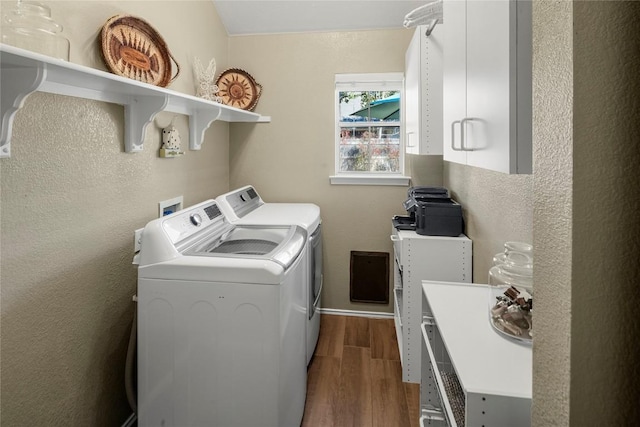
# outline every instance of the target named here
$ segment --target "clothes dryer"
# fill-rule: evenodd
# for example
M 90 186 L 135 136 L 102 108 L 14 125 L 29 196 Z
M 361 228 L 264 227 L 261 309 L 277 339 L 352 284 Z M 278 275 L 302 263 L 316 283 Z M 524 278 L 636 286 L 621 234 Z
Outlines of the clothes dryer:
M 311 360 L 318 340 L 320 325 L 320 318 L 321 296 L 323 281 L 323 255 L 321 218 L 320 209 L 317 205 L 310 203 L 265 203 L 252 185 L 248 185 L 217 197 L 216 202 L 226 217 L 234 224 L 252 223 L 257 224 L 293 224 L 304 228 L 307 232 L 308 237 L 307 246 L 308 255 L 306 294 L 306 310 L 307 314 L 306 337 L 306 343 L 307 364 Z
M 303 286 L 305 280 L 306 230 L 294 225 L 232 225 L 222 214 L 215 201 L 210 200 L 148 223 L 142 234 L 138 274 L 138 417 L 140 426 L 299 426 L 303 416 L 306 391 L 305 304 Z

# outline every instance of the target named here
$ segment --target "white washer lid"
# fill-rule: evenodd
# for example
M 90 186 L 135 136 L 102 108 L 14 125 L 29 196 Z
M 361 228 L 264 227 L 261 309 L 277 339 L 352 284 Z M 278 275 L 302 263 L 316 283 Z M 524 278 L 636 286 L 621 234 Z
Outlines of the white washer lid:
M 244 258 L 193 256 L 181 256 L 171 260 L 155 264 L 140 266 L 138 270 L 138 279 L 145 279 L 206 282 L 214 286 L 219 283 L 257 284 L 278 285 L 283 282 L 287 272 L 283 266 L 276 262 L 262 259 Z
M 307 238 L 307 233 L 301 226 L 288 225 L 238 225 L 223 235 L 213 235 L 198 242 L 183 252 L 182 256 L 205 256 L 211 258 L 239 258 L 254 259 L 275 262 L 281 265 L 286 269 L 292 264 L 302 251 Z

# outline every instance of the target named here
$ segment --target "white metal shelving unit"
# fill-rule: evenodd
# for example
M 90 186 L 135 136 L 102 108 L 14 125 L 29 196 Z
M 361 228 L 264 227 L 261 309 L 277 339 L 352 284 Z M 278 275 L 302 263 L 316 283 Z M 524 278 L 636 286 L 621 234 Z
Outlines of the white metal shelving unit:
M 459 282 L 471 281 L 472 259 L 472 242 L 465 234 L 457 237 L 419 235 L 415 231 L 397 230 L 392 226 L 391 239 L 394 243 L 394 320 L 402 367 L 402 378 L 404 382 L 420 383 L 421 376 L 421 336 L 420 327 L 422 312 L 422 280 L 437 280 Z
M 189 116 L 189 149 L 200 150 L 205 130 L 216 120 L 231 122 L 270 122 L 270 117 L 224 105 L 193 96 L 140 82 L 95 69 L 57 59 L 0 43 L 0 85 L 2 89 L 1 106 L 2 127 L 0 137 L 0 157 L 10 157 L 10 149 L 13 119 L 18 110 L 22 107 L 25 100 L 31 93 L 39 91 L 119 104 L 124 106 L 124 115 L 125 131 L 124 140 L 126 153 L 142 151 L 146 127 L 158 112 L 166 111 Z
M 421 387 L 421 425 L 447 426 L 526 427 L 531 425 L 530 415 L 532 391 L 532 351 L 531 346 L 510 341 L 493 330 L 489 322 L 489 305 L 490 293 L 488 285 L 444 282 L 423 281 L 422 320 L 422 345 L 423 349 Z

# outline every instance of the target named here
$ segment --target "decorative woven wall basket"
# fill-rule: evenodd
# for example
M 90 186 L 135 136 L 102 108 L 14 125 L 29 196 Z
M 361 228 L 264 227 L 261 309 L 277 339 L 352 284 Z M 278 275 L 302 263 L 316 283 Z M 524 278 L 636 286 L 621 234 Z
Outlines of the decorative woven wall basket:
M 180 69 L 179 65 L 171 54 L 164 40 L 154 28 L 142 19 L 128 15 L 117 15 L 110 18 L 103 27 L 100 36 L 101 51 L 103 59 L 108 69 L 114 74 L 161 87 L 166 87 L 179 76 Z M 172 60 L 176 67 L 176 74 L 172 76 Z
M 262 91 L 262 86 L 256 82 L 252 76 L 244 70 L 236 68 L 230 68 L 221 73 L 216 82 L 219 89 L 219 94 L 223 104 L 249 111 L 253 111 L 257 104 Z

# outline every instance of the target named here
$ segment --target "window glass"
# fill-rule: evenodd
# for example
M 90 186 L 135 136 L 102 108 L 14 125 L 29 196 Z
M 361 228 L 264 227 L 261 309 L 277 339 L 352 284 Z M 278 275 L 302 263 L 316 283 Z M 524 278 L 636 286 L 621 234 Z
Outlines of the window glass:
M 340 171 L 345 172 L 349 171 L 368 172 L 389 172 L 396 173 L 400 171 L 399 159 L 400 145 L 400 126 L 387 127 L 375 126 L 360 127 L 340 125 L 339 159 L 340 163 Z
M 380 80 L 368 82 L 366 78 L 356 84 L 336 83 L 337 119 L 336 134 L 336 173 L 401 174 L 403 165 L 401 142 L 401 82 L 396 81 L 389 84 Z

